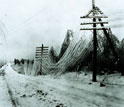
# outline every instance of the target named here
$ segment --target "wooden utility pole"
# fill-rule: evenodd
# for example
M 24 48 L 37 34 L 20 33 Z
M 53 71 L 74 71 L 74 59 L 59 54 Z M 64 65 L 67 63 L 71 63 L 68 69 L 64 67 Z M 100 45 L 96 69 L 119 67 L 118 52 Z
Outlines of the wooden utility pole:
M 43 70 L 43 59 L 47 58 L 48 54 L 48 50 L 50 50 L 48 48 L 50 47 L 44 46 L 43 43 L 41 47 L 36 47 L 36 51 L 35 56 L 36 61 L 39 61 L 41 65 L 40 67 L 40 71 L 42 74 Z
M 105 32 L 107 32 L 107 28 L 104 27 L 104 24 L 108 24 L 108 22 L 102 22 L 102 20 L 100 20 L 102 18 L 108 18 L 108 17 L 104 15 L 102 11 L 97 7 L 95 5 L 95 0 L 92 0 L 92 10 L 90 10 L 88 14 L 86 16 L 80 17 L 81 19 L 84 18 L 82 19 L 87 18 L 91 18 L 92 20 L 92 22 L 86 23 L 81 23 L 81 25 L 91 25 L 94 27 L 90 28 L 82 28 L 79 30 L 92 30 L 93 32 L 93 70 L 92 81 L 95 82 L 97 81 L 96 77 L 97 73 L 97 45 L 98 47 L 97 40 L 97 30 L 103 30 L 105 35 L 107 35 L 108 38 L 106 39 L 109 39 L 108 35 L 109 37 L 108 33 Z M 101 26 L 99 29 L 97 26 L 99 23 Z M 111 45 L 113 45 L 110 40 L 108 40 Z M 113 52 L 115 52 L 113 48 L 112 47 Z M 99 19 L 98 22 L 97 19 Z
M 94 49 L 93 62 L 93 82 L 96 82 L 96 78 L 97 66 L 97 33 L 96 29 L 94 29 L 93 32 L 93 41 Z M 94 0 L 92 2 L 93 16 L 95 16 L 95 4 Z M 96 27 L 96 18 L 93 18 L 93 28 L 97 28 Z

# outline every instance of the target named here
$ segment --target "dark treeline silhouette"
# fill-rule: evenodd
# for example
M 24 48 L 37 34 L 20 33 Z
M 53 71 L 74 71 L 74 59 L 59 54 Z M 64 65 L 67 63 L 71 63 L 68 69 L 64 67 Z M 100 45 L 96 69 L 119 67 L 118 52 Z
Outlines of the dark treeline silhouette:
M 16 66 L 16 64 L 20 65 L 21 64 L 26 64 L 24 63 L 29 64 L 31 64 L 29 63 L 34 64 L 34 60 L 24 59 L 22 58 L 21 60 L 17 59 L 14 59 L 14 63 Z

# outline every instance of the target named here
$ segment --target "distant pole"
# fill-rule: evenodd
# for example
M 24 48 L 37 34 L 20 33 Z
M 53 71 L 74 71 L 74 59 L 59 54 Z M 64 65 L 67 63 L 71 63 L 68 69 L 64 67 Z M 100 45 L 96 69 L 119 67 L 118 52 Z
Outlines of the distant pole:
M 94 49 L 93 54 L 94 52 L 93 57 L 93 76 L 92 81 L 94 82 L 98 81 L 96 80 L 97 66 L 97 33 L 96 29 L 94 29 L 93 32 L 93 45 Z M 95 16 L 96 12 L 95 14 L 95 0 L 92 0 L 93 16 Z M 94 22 L 93 27 L 93 28 L 96 28 L 96 18 L 93 18 L 93 24 Z
M 40 72 L 39 72 L 41 76 L 43 74 L 43 70 L 44 70 L 43 66 L 43 62 L 47 57 L 48 59 L 47 55 L 48 57 L 48 52 L 49 48 L 48 50 L 49 47 L 48 46 L 44 46 L 43 43 L 40 47 L 36 47 L 35 60 L 39 62 L 40 62 Z
M 43 49 L 44 45 L 42 43 L 41 52 L 41 71 L 42 73 L 42 69 L 43 57 Z

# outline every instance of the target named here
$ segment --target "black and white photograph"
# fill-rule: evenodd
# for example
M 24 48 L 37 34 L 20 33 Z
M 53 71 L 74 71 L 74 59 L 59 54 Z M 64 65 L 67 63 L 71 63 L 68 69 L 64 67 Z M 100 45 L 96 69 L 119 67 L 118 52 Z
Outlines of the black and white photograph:
M 0 0 L 0 107 L 124 107 L 124 0 Z

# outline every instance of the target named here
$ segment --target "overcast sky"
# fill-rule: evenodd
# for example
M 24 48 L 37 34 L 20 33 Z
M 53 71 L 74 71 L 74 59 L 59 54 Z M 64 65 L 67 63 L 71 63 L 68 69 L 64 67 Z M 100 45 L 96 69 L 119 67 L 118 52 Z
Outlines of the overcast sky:
M 0 57 L 4 57 L 5 55 L 10 59 L 18 57 L 19 58 L 32 58 L 34 57 L 35 49 L 36 46 L 40 46 L 43 43 L 48 46 L 51 46 L 58 47 L 61 45 L 64 38 L 68 29 L 72 29 L 75 32 L 79 32 L 80 26 L 80 21 L 81 23 L 80 16 L 81 16 L 85 15 L 91 8 L 91 0 L 0 0 L 0 37 L 0 42 L 4 43 L 0 46 L 2 53 L 0 51 Z M 108 17 L 109 24 L 112 28 L 113 33 L 121 40 L 124 36 L 124 1 L 122 0 L 96 0 L 96 4 L 109 18 Z M 5 32 L 7 44 L 7 48 L 5 45 L 3 33 L 3 31 Z

